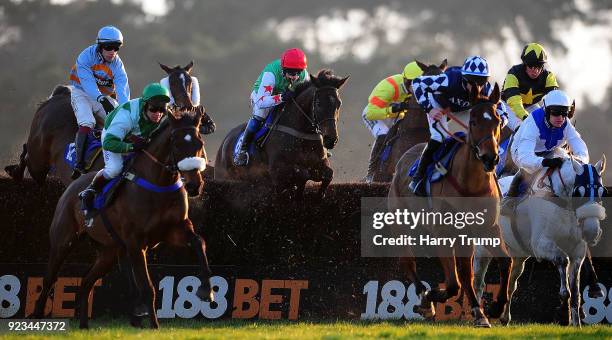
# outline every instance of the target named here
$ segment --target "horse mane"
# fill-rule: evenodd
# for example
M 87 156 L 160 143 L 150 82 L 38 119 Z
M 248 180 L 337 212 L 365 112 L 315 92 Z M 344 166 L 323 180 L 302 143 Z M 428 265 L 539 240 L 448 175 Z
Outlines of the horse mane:
M 165 131 L 168 126 L 170 125 L 169 122 L 169 118 L 165 117 L 164 118 L 156 129 L 150 134 L 149 139 L 152 140 L 153 140 L 160 134 L 164 131 Z
M 67 86 L 62 84 L 58 84 L 54 89 L 49 97 L 45 99 L 38 102 L 36 110 L 40 110 L 44 107 L 50 102 L 53 97 L 60 96 L 70 96 L 71 92 L 70 88 Z
M 320 69 L 315 77 L 318 83 L 318 87 L 332 86 L 337 88 L 341 84 L 342 78 L 333 74 L 333 70 L 329 69 Z M 295 92 L 296 96 L 315 85 L 312 79 L 297 84 L 295 88 Z

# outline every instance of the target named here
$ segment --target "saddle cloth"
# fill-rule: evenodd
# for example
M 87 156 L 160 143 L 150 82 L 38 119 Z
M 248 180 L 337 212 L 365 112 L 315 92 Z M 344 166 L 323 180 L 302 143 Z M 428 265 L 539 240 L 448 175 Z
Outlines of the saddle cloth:
M 101 154 L 102 148 L 101 149 L 102 144 L 100 138 L 101 130 L 93 130 L 88 133 L 86 144 L 86 148 L 84 160 L 85 160 L 85 169 L 89 170 L 99 155 Z M 72 142 L 65 146 L 64 155 L 64 161 L 74 170 L 77 161 L 76 158 L 76 153 L 75 144 L 76 143 Z

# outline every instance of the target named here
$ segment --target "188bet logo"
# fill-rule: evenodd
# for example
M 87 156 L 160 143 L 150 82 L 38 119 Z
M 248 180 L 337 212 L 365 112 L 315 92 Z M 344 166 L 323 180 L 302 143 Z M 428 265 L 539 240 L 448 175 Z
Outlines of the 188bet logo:
M 365 311 L 361 315 L 361 319 L 408 319 L 419 320 L 424 318 L 414 311 L 414 307 L 421 303 L 420 297 L 416 293 L 414 283 L 407 286 L 402 282 L 397 280 L 385 282 L 381 287 L 378 281 L 369 281 L 364 285 L 363 292 L 366 297 Z M 583 309 L 585 314 L 584 323 L 593 324 L 607 320 L 608 324 L 612 322 L 612 287 L 608 292 L 607 297 L 592 298 L 587 295 L 588 288 L 585 288 L 582 296 L 583 300 Z M 469 306 L 466 300 L 459 302 L 456 297 L 443 304 L 439 303 L 435 305 L 436 313 L 435 320 L 458 319 L 469 315 Z M 499 289 L 499 285 L 487 285 L 486 292 L 496 295 Z M 429 283 L 423 282 L 427 289 L 431 288 Z M 600 283 L 602 290 L 606 293 L 606 287 Z

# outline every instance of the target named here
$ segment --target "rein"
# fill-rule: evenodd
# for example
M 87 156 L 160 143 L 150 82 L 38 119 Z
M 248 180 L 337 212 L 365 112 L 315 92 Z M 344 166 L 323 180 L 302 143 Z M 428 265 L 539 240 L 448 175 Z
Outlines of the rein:
M 317 97 L 318 93 L 322 90 L 328 90 L 333 89 L 336 94 L 338 90 L 332 86 L 325 86 L 320 88 L 316 88 L 311 105 L 312 118 L 301 108 L 301 107 L 293 97 L 292 100 L 293 104 L 297 107 L 298 111 L 302 114 L 315 130 L 315 134 L 321 136 L 322 132 L 320 128 L 320 123 L 330 120 L 336 120 L 332 117 L 321 120 L 318 120 L 316 113 L 316 109 Z M 302 138 L 297 136 L 295 137 Z

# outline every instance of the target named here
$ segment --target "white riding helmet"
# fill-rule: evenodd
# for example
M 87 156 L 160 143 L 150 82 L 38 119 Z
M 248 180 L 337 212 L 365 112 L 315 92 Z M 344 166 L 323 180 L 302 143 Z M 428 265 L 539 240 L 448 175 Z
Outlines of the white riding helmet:
M 462 75 L 470 75 L 482 77 L 489 77 L 490 75 L 487 61 L 483 58 L 479 56 L 471 56 L 466 58 L 462 67 L 461 71 Z
M 100 29 L 97 36 L 96 43 L 99 44 L 112 43 L 116 43 L 123 44 L 123 38 L 122 34 L 120 30 L 113 26 L 105 26 Z
M 543 100 L 544 108 L 551 106 L 559 106 L 568 107 L 568 108 L 572 106 L 572 101 L 563 90 L 553 90 L 544 96 Z

